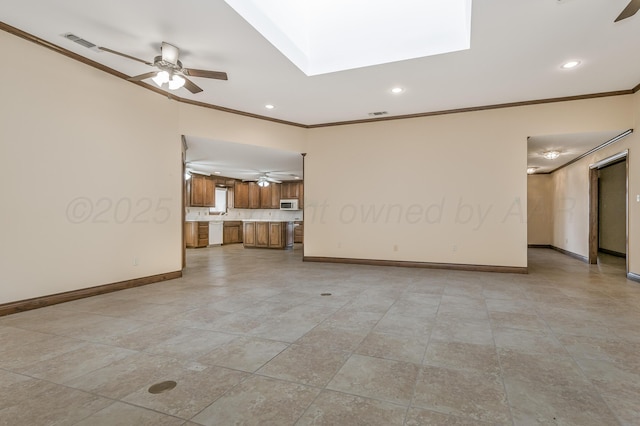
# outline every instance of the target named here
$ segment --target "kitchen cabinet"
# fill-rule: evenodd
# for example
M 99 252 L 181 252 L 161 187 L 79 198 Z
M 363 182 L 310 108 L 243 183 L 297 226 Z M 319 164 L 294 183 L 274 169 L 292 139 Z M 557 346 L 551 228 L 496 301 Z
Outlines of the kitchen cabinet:
M 207 176 L 193 174 L 187 182 L 187 201 L 189 206 L 196 207 L 215 207 L 215 181 L 211 178 Z
M 303 243 L 304 229 L 303 225 L 303 221 L 296 221 L 294 224 L 294 243 Z
M 255 182 L 240 182 L 236 181 L 234 187 L 233 196 L 233 208 L 248 209 L 280 209 L 280 199 L 285 198 L 282 194 L 282 184 L 272 183 L 265 187 L 261 187 Z M 294 192 L 299 195 L 299 191 L 297 188 Z
M 244 222 L 243 227 L 243 241 L 244 247 L 256 247 L 256 222 Z
M 273 221 L 274 222 L 264 221 L 245 221 L 243 235 L 245 248 L 258 248 L 281 249 L 293 248 L 293 222 Z
M 270 246 L 269 242 L 270 234 L 269 222 L 255 222 L 255 235 L 256 233 L 255 242 L 255 247 L 265 248 Z
M 243 229 L 241 221 L 224 221 L 223 230 L 223 244 L 230 244 L 239 243 L 243 242 Z
M 234 187 L 234 208 L 238 208 L 245 209 L 249 208 L 249 184 L 246 182 L 235 182 Z
M 260 208 L 260 186 L 255 182 L 248 182 L 248 208 L 253 209 Z
M 302 209 L 303 207 L 303 194 L 304 186 L 303 182 L 297 181 L 290 182 L 283 182 L 281 185 L 281 199 L 297 199 L 299 202 L 299 208 Z
M 207 247 L 209 243 L 209 223 L 202 221 L 198 222 L 194 221 L 185 222 L 185 237 L 186 247 L 191 248 L 196 248 Z
M 274 183 L 270 183 L 270 185 L 264 187 L 260 187 L 260 208 L 265 209 L 279 209 L 280 205 L 281 193 L 281 184 Z

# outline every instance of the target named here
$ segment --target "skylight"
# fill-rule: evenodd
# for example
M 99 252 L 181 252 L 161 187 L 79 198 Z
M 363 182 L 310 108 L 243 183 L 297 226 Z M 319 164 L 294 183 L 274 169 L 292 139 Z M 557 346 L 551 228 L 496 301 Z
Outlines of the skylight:
M 470 49 L 471 14 L 472 0 L 245 0 L 224 0 L 228 4 L 300 69 L 309 76 Z

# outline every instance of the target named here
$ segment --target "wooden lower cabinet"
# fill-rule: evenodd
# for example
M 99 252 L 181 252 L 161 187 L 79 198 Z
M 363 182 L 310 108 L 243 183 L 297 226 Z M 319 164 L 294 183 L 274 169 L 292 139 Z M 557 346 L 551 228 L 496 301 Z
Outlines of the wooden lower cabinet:
M 295 223 L 294 232 L 294 243 L 303 243 L 304 229 L 303 222 L 301 221 L 296 221 Z
M 241 221 L 225 221 L 223 224 L 223 244 L 243 243 L 243 227 Z
M 256 226 L 255 226 L 257 222 L 245 222 L 243 232 L 243 243 L 245 247 L 256 247 Z
M 244 247 L 253 248 L 261 248 L 284 249 L 293 247 L 293 222 L 277 222 L 255 221 L 244 222 L 244 230 L 243 234 L 244 242 Z
M 255 246 L 258 247 L 265 248 L 270 246 L 270 222 L 255 222 L 255 235 L 256 233 L 255 242 Z
M 196 248 L 207 247 L 209 242 L 209 222 L 194 222 L 185 222 L 185 242 L 187 248 Z

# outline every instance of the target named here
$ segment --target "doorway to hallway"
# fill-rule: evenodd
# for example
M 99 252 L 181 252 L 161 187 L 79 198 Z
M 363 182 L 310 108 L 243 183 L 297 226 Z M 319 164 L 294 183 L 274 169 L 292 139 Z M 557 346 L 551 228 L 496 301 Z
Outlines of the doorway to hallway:
M 625 275 L 628 270 L 627 256 L 628 250 L 628 210 L 627 206 L 628 194 L 628 150 L 607 158 L 590 166 L 589 239 L 589 263 L 596 264 L 625 265 Z

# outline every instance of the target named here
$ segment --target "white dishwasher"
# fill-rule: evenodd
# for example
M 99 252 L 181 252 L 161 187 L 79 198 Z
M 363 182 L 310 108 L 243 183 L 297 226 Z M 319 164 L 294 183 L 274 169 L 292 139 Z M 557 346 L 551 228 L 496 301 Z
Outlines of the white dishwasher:
M 209 246 L 222 245 L 223 239 L 223 221 L 209 221 Z

